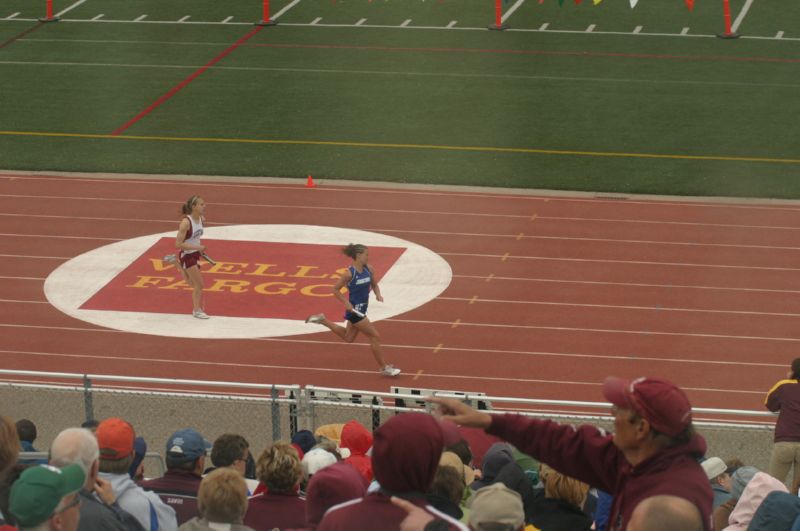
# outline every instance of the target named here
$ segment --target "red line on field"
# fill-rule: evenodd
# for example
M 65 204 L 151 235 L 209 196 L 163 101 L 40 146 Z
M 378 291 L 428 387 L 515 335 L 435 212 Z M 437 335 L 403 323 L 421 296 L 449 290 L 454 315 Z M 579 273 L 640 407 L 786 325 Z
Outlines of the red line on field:
M 163 95 L 133 118 L 123 125 L 112 132 L 111 135 L 119 135 L 136 123 L 145 117 L 181 90 L 211 67 L 228 55 L 264 28 L 264 26 L 257 26 L 246 35 L 241 38 L 202 67 L 197 70 Z
M 747 57 L 731 56 L 711 56 L 703 55 L 693 56 L 662 54 L 648 54 L 583 51 L 520 50 L 506 49 L 463 48 L 417 47 L 365 46 L 363 45 L 305 44 L 258 43 L 249 45 L 256 47 L 306 49 L 332 49 L 378 51 L 405 52 L 463 53 L 507 54 L 512 55 L 564 56 L 585 57 L 603 57 L 641 59 L 653 59 L 699 61 L 715 61 L 785 63 L 800 63 L 800 58 Z
M 4 48 L 9 45 L 29 34 L 37 30 L 42 27 L 45 23 L 40 21 L 39 23 L 28 29 L 16 35 L 1 43 L 0 44 L 0 49 Z

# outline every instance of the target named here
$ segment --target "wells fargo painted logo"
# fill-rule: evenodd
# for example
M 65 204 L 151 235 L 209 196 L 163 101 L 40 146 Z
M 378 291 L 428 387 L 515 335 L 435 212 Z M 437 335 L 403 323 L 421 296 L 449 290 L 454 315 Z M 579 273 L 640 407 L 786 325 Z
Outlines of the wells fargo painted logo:
M 334 317 L 343 312 L 341 304 L 333 298 L 331 289 L 345 269 L 350 260 L 339 253 L 340 247 L 331 245 L 219 240 L 204 239 L 208 254 L 214 258 L 216 265 L 201 263 L 205 287 L 204 292 L 206 310 L 213 316 L 289 319 L 302 319 L 311 313 L 325 312 Z M 190 288 L 175 267 L 163 261 L 163 256 L 174 252 L 174 238 L 162 238 L 82 305 L 80 309 L 188 314 L 191 309 Z M 370 247 L 370 262 L 380 274 L 385 274 L 403 253 L 404 248 Z

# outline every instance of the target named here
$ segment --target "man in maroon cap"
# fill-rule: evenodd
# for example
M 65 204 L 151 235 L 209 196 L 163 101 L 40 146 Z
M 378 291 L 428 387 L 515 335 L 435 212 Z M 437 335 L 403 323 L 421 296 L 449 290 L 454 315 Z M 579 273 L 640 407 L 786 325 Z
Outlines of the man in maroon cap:
M 612 494 L 613 500 L 608 527 L 610 531 L 625 530 L 635 507 L 644 499 L 659 495 L 672 495 L 689 501 L 700 511 L 706 531 L 712 529 L 711 516 L 712 494 L 708 480 L 697 460 L 705 454 L 706 441 L 694 431 L 691 416 L 691 405 L 682 390 L 666 380 L 654 378 L 640 378 L 630 381 L 607 377 L 603 389 L 604 397 L 611 402 L 615 428 L 613 436 L 598 428 L 587 425 L 575 427 L 513 414 L 490 415 L 473 409 L 457 400 L 438 398 L 427 399 L 438 404 L 443 415 L 458 424 L 481 428 L 508 441 L 525 453 L 549 465 L 564 474 L 573 477 Z

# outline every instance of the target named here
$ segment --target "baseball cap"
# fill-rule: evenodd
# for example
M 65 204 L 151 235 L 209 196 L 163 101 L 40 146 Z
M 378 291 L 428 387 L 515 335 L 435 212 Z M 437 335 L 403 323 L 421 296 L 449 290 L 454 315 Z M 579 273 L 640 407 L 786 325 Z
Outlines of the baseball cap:
M 322 448 L 313 448 L 303 456 L 301 463 L 305 477 L 307 478 L 313 475 L 320 470 L 337 462 L 338 461 L 335 455 L 328 451 Z
M 20 526 L 25 528 L 34 527 L 48 520 L 53 514 L 56 508 L 64 497 L 80 490 L 85 482 L 87 476 L 79 464 L 72 464 L 60 469 L 49 465 L 39 465 L 31 467 L 22 472 L 18 480 L 13 484 L 9 498 L 9 510 L 19 522 Z
M 717 457 L 712 457 L 703 461 L 701 465 L 708 479 L 712 480 L 721 474 L 726 472 L 727 468 L 726 464 L 721 458 Z
M 470 501 L 469 507 L 470 511 L 469 522 L 470 528 L 479 531 L 485 528 L 496 527 L 496 524 L 501 524 L 518 529 L 524 524 L 524 508 L 520 494 L 508 488 L 501 482 L 497 482 L 477 490 Z
M 101 459 L 110 460 L 118 460 L 123 459 L 131 455 L 134 450 L 134 443 L 135 435 L 133 427 L 127 422 L 120 418 L 113 417 L 104 420 L 99 424 L 95 433 L 97 440 Z
M 173 433 L 168 439 L 166 448 L 167 456 L 171 461 L 180 463 L 184 462 L 193 461 L 205 455 L 207 449 L 212 447 L 211 443 L 205 440 L 200 433 L 193 429 L 184 429 Z
M 674 437 L 680 434 L 692 422 L 691 406 L 687 397 L 683 391 L 669 381 L 663 379 L 643 377 L 630 381 L 614 377 L 610 377 L 605 380 L 603 387 L 603 394 L 606 399 L 617 407 L 634 411 L 647 420 L 654 429 L 669 436 Z

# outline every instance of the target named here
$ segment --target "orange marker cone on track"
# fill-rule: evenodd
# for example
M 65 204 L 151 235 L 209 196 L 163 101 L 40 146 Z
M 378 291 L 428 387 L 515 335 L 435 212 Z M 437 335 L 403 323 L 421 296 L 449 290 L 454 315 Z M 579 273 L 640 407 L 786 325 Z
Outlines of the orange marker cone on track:
M 308 175 L 307 180 L 306 187 L 308 188 L 312 188 L 316 186 L 311 175 Z

